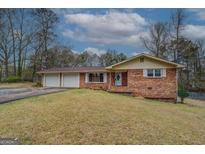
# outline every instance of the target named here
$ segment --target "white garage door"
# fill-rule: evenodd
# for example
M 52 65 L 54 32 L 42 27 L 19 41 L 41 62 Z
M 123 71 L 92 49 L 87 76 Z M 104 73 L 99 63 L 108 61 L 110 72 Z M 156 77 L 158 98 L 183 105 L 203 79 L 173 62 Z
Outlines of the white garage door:
M 71 73 L 67 74 L 63 74 L 63 87 L 78 88 L 79 86 L 79 73 Z
M 45 77 L 45 86 L 48 87 L 60 87 L 60 79 L 59 74 L 46 74 Z

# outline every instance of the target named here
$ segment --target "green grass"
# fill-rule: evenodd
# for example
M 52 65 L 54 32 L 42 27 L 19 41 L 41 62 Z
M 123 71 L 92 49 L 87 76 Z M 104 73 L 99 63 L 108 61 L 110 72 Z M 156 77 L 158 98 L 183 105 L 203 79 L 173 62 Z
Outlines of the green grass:
M 35 97 L 17 101 L 11 103 L 0 105 L 0 137 L 13 138 L 19 138 L 23 144 L 205 144 L 205 102 L 189 100 L 184 104 L 175 104 L 143 99 L 100 91 L 81 89 L 75 89 L 73 90 L 68 90 L 64 92 Z
M 1 83 L 0 81 L 0 88 L 27 88 L 32 87 L 33 83 L 31 82 L 24 82 L 10 83 Z

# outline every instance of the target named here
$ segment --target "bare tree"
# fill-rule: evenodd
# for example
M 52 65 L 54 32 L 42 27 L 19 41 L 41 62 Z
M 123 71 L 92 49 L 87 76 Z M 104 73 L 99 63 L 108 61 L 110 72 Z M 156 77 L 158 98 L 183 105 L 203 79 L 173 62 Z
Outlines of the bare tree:
M 202 40 L 197 40 L 195 43 L 197 47 L 198 50 L 196 52 L 194 56 L 192 56 L 192 62 L 190 70 L 191 73 L 192 87 L 196 89 L 200 90 L 204 88 L 205 88 L 205 81 L 204 83 L 205 77 L 205 54 L 204 41 Z
M 22 76 L 22 72 L 23 62 L 25 61 L 26 57 L 25 57 L 28 47 L 31 42 L 32 34 L 32 28 L 31 23 L 28 19 L 32 21 L 31 16 L 29 13 L 30 9 L 1 9 L 2 19 L 3 24 L 4 26 L 2 30 L 1 28 L 1 40 L 2 38 L 1 45 L 1 49 L 3 54 L 4 52 L 4 58 L 8 57 L 6 53 L 8 53 L 9 57 L 13 58 L 13 62 L 11 61 L 10 61 L 13 67 L 13 75 L 17 75 L 20 77 Z M 6 59 L 4 60 L 5 70 L 7 70 L 7 61 Z M 9 76 L 6 72 L 6 76 Z
M 14 64 L 13 69 L 13 74 L 16 75 L 16 40 L 15 29 L 16 15 L 15 17 L 16 11 L 16 9 L 3 9 L 4 12 L 8 20 L 8 28 L 9 28 L 11 32 L 12 44 L 13 60 L 13 66 Z
M 195 62 L 195 66 L 194 70 L 196 71 L 198 70 L 200 77 L 201 75 L 201 74 L 204 70 L 205 72 L 205 68 L 203 66 L 203 62 L 205 62 L 205 53 L 204 40 L 197 40 L 196 43 L 198 46 L 198 51 L 197 53 Z
M 35 26 L 39 28 L 37 29 L 36 33 L 37 37 L 42 41 L 41 50 L 40 48 L 41 54 L 40 58 L 41 64 L 41 70 L 43 67 L 47 68 L 48 58 L 48 47 L 49 47 L 51 42 L 54 40 L 55 36 L 54 30 L 56 23 L 57 25 L 58 19 L 58 18 L 56 14 L 50 9 L 35 9 L 34 8 L 33 13 L 35 20 Z
M 154 56 L 163 58 L 165 57 L 165 53 L 167 48 L 168 38 L 167 25 L 166 23 L 158 22 L 150 26 L 149 31 L 149 37 L 146 37 L 142 38 L 142 41 L 144 45 Z
M 0 57 L 3 64 L 3 74 L 4 78 L 7 78 L 8 76 L 9 68 L 8 70 L 9 64 L 9 60 L 10 58 L 12 53 L 10 52 L 9 43 L 10 45 L 9 35 L 10 35 L 8 31 L 6 30 L 0 30 L 0 34 L 1 32 L 0 37 Z
M 24 62 L 26 57 L 25 57 L 28 46 L 32 43 L 31 42 L 33 36 L 33 32 L 32 25 L 29 24 L 30 18 L 27 14 L 31 13 L 29 9 L 18 9 L 17 13 L 18 17 L 17 16 L 18 21 L 16 21 L 17 26 L 16 27 L 16 34 L 17 50 L 18 70 L 17 74 L 20 78 L 22 76 L 23 62 Z
M 108 66 L 122 61 L 128 58 L 127 57 L 124 53 L 121 53 L 116 50 L 114 50 L 108 49 L 106 53 L 105 53 L 100 56 L 101 60 L 101 65 L 104 66 Z
M 8 24 L 8 23 L 5 17 L 5 12 L 2 11 L 4 10 L 0 10 L 0 60 L 2 64 L 2 68 L 3 78 L 7 78 L 8 77 L 9 69 L 8 70 L 9 64 L 9 60 L 11 56 L 10 47 L 10 31 L 7 26 Z
M 178 53 L 180 52 L 179 50 L 179 46 L 180 42 L 179 42 L 181 35 L 181 30 L 183 30 L 184 26 L 184 22 L 186 18 L 185 10 L 183 9 L 176 9 L 176 10 L 171 16 L 171 27 L 173 27 L 169 29 L 171 29 L 171 34 L 170 32 L 172 39 L 176 40 L 174 41 L 175 43 L 172 47 L 173 54 L 174 60 L 174 62 L 179 62 L 178 57 Z
M 31 44 L 32 50 L 30 58 L 30 62 L 32 70 L 32 80 L 34 81 L 36 75 L 36 71 L 41 69 L 41 64 L 38 63 L 41 62 L 40 58 L 42 54 L 41 53 L 41 49 L 43 45 L 43 44 L 40 38 L 36 33 L 33 37 L 32 46 Z

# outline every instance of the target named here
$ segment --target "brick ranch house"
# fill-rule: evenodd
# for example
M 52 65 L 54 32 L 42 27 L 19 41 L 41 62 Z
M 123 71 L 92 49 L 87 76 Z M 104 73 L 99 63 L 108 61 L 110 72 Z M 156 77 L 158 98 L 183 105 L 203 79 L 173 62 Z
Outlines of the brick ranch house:
M 79 88 L 83 88 L 102 89 L 110 92 L 125 93 L 130 93 L 136 96 L 141 96 L 146 98 L 163 99 L 176 100 L 177 96 L 177 70 L 183 67 L 182 65 L 162 59 L 154 57 L 150 55 L 143 53 L 113 65 L 106 67 L 84 67 L 54 68 L 37 72 L 42 75 L 42 82 L 44 87 L 58 87 Z

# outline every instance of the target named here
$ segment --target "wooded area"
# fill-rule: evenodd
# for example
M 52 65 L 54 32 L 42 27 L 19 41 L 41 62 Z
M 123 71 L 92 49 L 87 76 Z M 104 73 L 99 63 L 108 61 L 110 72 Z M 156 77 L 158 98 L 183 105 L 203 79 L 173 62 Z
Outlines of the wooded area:
M 108 50 L 107 53 L 100 55 L 95 54 L 88 51 L 84 51 L 81 53 L 74 53 L 69 46 L 65 46 L 59 43 L 55 32 L 55 28 L 59 21 L 59 19 L 55 12 L 51 9 L 0 9 L 0 72 L 1 70 L 0 77 L 1 81 L 6 81 L 10 77 L 17 77 L 22 80 L 26 80 L 33 81 L 36 79 L 36 72 L 40 70 L 55 67 L 63 67 L 86 66 L 107 66 L 121 61 L 126 59 L 126 55 L 125 55 L 114 50 Z
M 189 90 L 196 91 L 205 91 L 205 53 L 204 40 L 191 40 L 183 36 L 182 32 L 185 27 L 185 22 L 188 17 L 184 9 L 177 9 L 173 13 L 170 18 L 170 22 L 166 23 L 162 22 L 158 22 L 150 25 L 149 32 L 149 37 L 141 38 L 144 45 L 148 50 L 152 54 L 157 57 L 163 58 L 178 63 L 182 64 L 186 67 L 180 70 L 179 71 L 178 78 L 179 85 Z
M 40 70 L 55 67 L 93 66 L 107 66 L 121 61 L 127 59 L 126 55 L 115 50 L 109 50 L 109 48 L 105 54 L 98 55 L 89 51 L 84 51 L 80 53 L 73 52 L 72 48 L 69 46 L 65 46 L 59 43 L 57 35 L 55 32 L 55 28 L 59 23 L 59 18 L 55 12 L 51 9 L 0 9 L 0 80 L 6 82 L 9 77 L 17 77 L 21 80 L 36 81 L 36 72 Z M 152 55 L 179 63 L 185 65 L 185 68 L 179 71 L 179 82 L 181 86 L 185 86 L 186 89 L 200 91 L 205 91 L 205 53 L 204 40 L 191 40 L 182 36 L 182 31 L 185 25 L 185 22 L 188 17 L 184 9 L 176 9 L 170 18 L 170 22 L 165 23 L 160 21 L 150 25 L 149 32 L 149 37 L 141 38 L 144 45 Z

